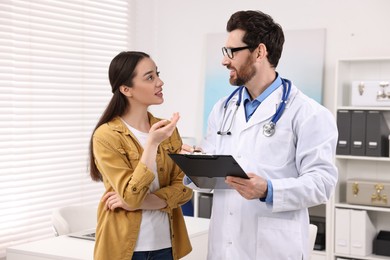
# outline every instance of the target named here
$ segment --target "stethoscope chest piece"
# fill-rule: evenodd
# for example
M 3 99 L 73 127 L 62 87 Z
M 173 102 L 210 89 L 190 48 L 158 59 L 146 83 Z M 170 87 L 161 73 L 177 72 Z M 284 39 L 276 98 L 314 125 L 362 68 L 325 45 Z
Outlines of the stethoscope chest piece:
M 269 123 L 264 124 L 263 128 L 263 132 L 264 136 L 268 137 L 272 137 L 270 136 L 274 135 L 275 131 L 275 123 L 271 122 L 267 122 Z

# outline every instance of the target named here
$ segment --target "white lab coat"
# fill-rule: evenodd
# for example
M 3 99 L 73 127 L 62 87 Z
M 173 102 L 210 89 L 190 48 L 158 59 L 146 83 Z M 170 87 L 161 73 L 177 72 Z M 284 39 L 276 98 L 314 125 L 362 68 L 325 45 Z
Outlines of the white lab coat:
M 247 123 L 243 103 L 238 109 L 230 135 L 221 136 L 216 134 L 220 128 L 226 96 L 216 103 L 209 117 L 207 134 L 201 145 L 205 152 L 213 154 L 232 154 L 246 173 L 254 173 L 272 181 L 273 189 L 273 204 L 267 204 L 257 199 L 247 200 L 234 190 L 214 190 L 212 214 L 210 223 L 208 255 L 208 260 L 260 260 L 293 260 L 308 259 L 309 219 L 307 208 L 316 205 L 324 203 L 329 199 L 334 190 L 338 177 L 338 173 L 334 163 L 335 150 L 338 136 L 338 132 L 333 115 L 325 108 L 299 91 L 296 87 L 292 86 L 286 109 L 277 123 L 275 135 L 268 137 L 263 136 L 263 125 L 270 121 L 282 96 L 284 88 L 280 87 L 264 100 Z M 229 103 L 228 111 L 235 109 L 236 95 Z

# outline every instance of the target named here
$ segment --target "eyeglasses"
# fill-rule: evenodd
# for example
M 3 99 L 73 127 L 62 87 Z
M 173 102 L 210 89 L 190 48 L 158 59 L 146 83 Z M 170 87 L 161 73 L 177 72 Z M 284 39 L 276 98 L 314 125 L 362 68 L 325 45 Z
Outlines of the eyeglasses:
M 234 52 L 241 51 L 239 50 L 249 49 L 253 47 L 251 46 L 246 46 L 244 47 L 230 48 L 222 47 L 222 52 L 224 56 L 228 56 L 231 59 L 233 59 L 234 55 Z

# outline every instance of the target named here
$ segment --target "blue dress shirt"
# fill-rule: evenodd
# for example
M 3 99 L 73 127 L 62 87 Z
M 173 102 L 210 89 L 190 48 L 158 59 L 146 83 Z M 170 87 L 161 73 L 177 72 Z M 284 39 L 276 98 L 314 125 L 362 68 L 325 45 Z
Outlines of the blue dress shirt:
M 271 85 L 262 93 L 257 97 L 255 99 L 251 100 L 250 94 L 248 92 L 246 88 L 244 88 L 243 100 L 244 100 L 245 111 L 246 121 L 248 122 L 250 118 L 256 110 L 261 103 L 262 102 L 273 92 L 279 87 L 283 84 L 282 83 L 281 79 L 278 75 L 277 77 Z

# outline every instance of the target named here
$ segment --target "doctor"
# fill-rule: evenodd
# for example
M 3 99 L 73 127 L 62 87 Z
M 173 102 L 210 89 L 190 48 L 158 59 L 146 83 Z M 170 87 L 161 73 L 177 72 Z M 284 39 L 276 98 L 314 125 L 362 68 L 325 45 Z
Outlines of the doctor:
M 234 189 L 228 190 L 214 190 L 212 212 L 209 235 L 208 260 L 252 260 L 256 259 L 269 260 L 292 260 L 309 259 L 308 233 L 309 221 L 308 208 L 328 201 L 334 190 L 338 176 L 334 161 L 337 133 L 334 117 L 327 109 L 305 95 L 288 80 L 282 78 L 275 70 L 281 56 L 284 40 L 282 28 L 270 16 L 259 11 L 240 11 L 233 14 L 227 24 L 228 37 L 222 51 L 224 56 L 222 62 L 230 72 L 230 84 L 236 86 L 242 86 L 229 98 L 223 98 L 216 103 L 209 117 L 207 134 L 201 145 L 204 152 L 215 154 L 231 154 L 248 174 L 249 180 L 228 176 L 225 181 Z M 189 151 L 193 148 L 184 145 L 183 150 Z

